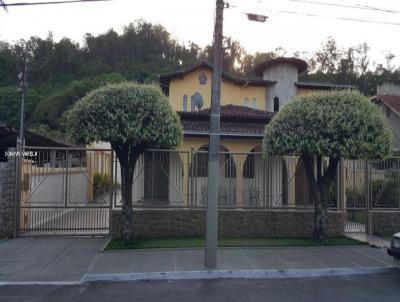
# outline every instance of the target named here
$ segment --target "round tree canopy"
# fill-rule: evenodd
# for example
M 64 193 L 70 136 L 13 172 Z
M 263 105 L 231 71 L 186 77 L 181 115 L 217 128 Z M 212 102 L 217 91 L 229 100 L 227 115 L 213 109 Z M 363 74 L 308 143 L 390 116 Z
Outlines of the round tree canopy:
M 271 155 L 295 155 L 306 154 L 314 156 L 325 156 L 329 157 L 342 156 L 349 159 L 376 159 L 388 157 L 391 147 L 391 132 L 385 117 L 379 108 L 357 91 L 345 91 L 323 92 L 297 97 L 283 108 L 266 127 L 263 145 L 265 153 Z
M 154 86 L 126 82 L 119 84 L 111 84 L 95 90 L 90 93 L 78 101 L 75 105 L 67 114 L 68 131 L 71 138 L 78 143 L 89 143 L 97 141 L 104 141 L 109 142 L 113 145 L 138 144 L 148 147 L 158 147 L 167 148 L 179 145 L 182 139 L 182 131 L 178 117 L 171 107 L 167 98 L 158 87 Z

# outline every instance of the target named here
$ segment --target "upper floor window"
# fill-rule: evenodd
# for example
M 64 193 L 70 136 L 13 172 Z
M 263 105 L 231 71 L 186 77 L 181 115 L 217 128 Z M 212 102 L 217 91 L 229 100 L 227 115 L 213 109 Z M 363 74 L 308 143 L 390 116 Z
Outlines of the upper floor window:
M 187 95 L 184 95 L 183 98 L 183 112 L 187 112 L 188 110 L 188 100 Z
M 279 99 L 278 97 L 274 97 L 273 103 L 274 111 L 274 112 L 278 112 L 279 110 Z
M 249 99 L 246 97 L 243 102 L 243 106 L 248 107 L 249 107 L 250 103 Z
M 251 108 L 256 109 L 257 107 L 257 103 L 256 98 L 254 98 L 252 99 Z

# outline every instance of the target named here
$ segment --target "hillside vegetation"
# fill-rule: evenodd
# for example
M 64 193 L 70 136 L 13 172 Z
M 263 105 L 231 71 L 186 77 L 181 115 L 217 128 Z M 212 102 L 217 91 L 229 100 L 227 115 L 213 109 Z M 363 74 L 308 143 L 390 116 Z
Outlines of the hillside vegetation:
M 112 29 L 97 36 L 86 34 L 82 46 L 66 37 L 55 42 L 50 32 L 47 38 L 32 37 L 27 43 L 31 51 L 31 60 L 29 66 L 26 114 L 27 126 L 37 132 L 63 138 L 65 132 L 64 121 L 64 113 L 79 99 L 92 90 L 105 84 L 122 82 L 127 80 L 142 83 L 157 83 L 159 75 L 202 60 L 211 60 L 213 51 L 210 46 L 202 48 L 191 42 L 186 45 L 179 44 L 163 26 L 140 20 L 124 27 L 120 34 Z M 400 71 L 393 66 L 394 55 L 388 52 L 384 64 L 371 64 L 368 45 L 364 44 L 346 49 L 340 49 L 333 38 L 329 38 L 318 51 L 313 54 L 298 52 L 293 55 L 308 61 L 309 67 L 307 73 L 301 75 L 301 79 L 320 82 L 347 83 L 353 84 L 366 95 L 374 95 L 377 84 L 387 80 L 396 81 L 400 80 Z M 12 45 L 0 40 L 0 122 L 14 127 L 18 127 L 20 98 L 17 88 L 17 77 L 22 65 L 20 41 Z M 266 59 L 287 55 L 285 49 L 279 48 L 269 52 L 250 54 L 236 41 L 226 37 L 223 64 L 224 70 L 238 75 L 253 76 L 254 66 Z

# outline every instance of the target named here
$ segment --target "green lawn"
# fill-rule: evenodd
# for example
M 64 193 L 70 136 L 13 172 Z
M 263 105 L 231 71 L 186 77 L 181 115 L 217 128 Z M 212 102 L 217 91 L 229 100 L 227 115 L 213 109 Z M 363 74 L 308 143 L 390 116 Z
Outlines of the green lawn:
M 343 236 L 341 237 L 330 238 L 329 241 L 323 244 L 317 244 L 308 238 L 219 238 L 219 247 L 278 247 L 301 246 L 316 246 L 323 245 L 328 246 L 359 245 L 363 245 L 363 242 Z M 143 249 L 177 248 L 199 248 L 204 247 L 204 238 L 168 238 L 164 237 L 162 238 L 139 238 L 133 243 L 127 246 L 123 246 L 119 240 L 111 240 L 104 250 Z

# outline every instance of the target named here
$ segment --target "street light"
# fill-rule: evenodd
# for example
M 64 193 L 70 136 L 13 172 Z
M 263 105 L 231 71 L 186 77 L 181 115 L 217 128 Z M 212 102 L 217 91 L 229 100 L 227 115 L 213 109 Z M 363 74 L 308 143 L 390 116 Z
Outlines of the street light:
M 265 22 L 268 18 L 267 16 L 263 15 L 256 14 L 250 13 L 246 13 L 246 14 L 248 18 L 248 20 L 258 22 Z

